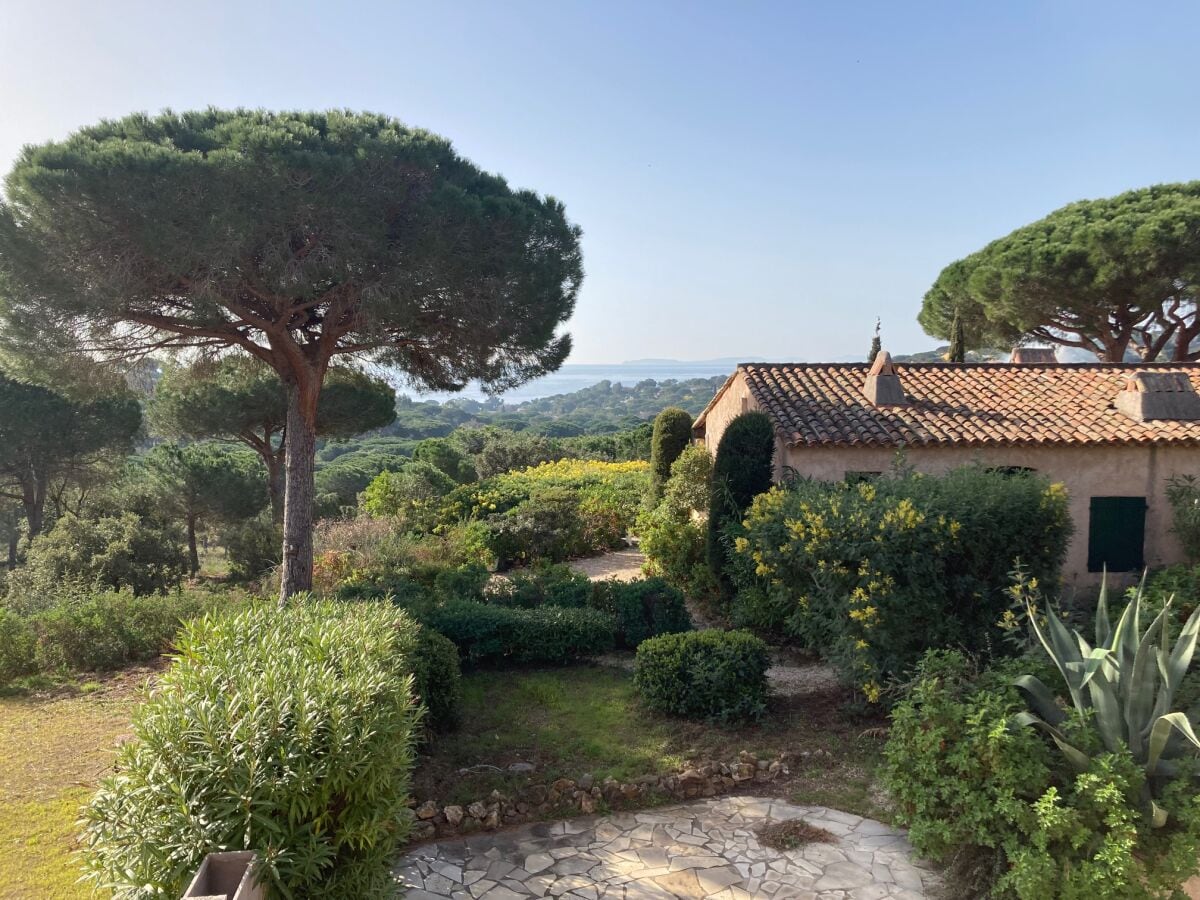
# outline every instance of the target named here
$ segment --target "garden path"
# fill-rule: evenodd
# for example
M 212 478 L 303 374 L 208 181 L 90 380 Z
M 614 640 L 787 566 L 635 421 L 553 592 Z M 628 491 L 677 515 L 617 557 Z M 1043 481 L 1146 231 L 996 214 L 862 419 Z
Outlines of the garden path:
M 529 897 L 561 897 L 575 900 L 609 898 L 669 900 L 761 898 L 803 900 L 922 900 L 938 882 L 932 871 L 914 859 L 906 835 L 879 822 L 821 807 L 796 806 L 774 799 L 734 796 L 649 811 L 537 824 L 498 834 L 487 834 L 415 847 L 397 866 L 396 877 L 407 887 L 406 900 L 518 900 Z M 767 823 L 799 818 L 830 833 L 835 842 L 811 843 L 786 852 L 761 845 L 755 831 Z
M 773 693 L 783 696 L 796 696 L 811 693 L 826 692 L 837 687 L 838 683 L 835 671 L 826 663 L 816 660 L 796 660 L 782 653 L 775 653 L 767 674 Z M 571 561 L 570 567 L 593 580 L 616 579 L 625 582 L 640 577 L 645 555 L 637 548 L 626 548 L 597 556 Z M 606 654 L 597 660 L 602 664 L 632 670 L 634 658 L 628 654 Z M 687 605 L 696 629 L 716 627 L 690 599 Z

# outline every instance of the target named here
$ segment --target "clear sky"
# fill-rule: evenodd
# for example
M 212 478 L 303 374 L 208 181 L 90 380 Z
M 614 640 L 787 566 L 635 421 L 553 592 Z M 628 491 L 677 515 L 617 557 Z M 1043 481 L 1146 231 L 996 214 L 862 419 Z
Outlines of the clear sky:
M 171 107 L 355 108 L 386 113 L 452 138 L 460 152 L 514 184 L 557 195 L 584 231 L 585 281 L 574 320 L 575 362 L 613 362 L 640 357 L 834 359 L 865 355 L 875 316 L 882 316 L 885 347 L 905 353 L 933 346 L 914 321 L 923 293 L 945 264 L 1073 199 L 1108 195 L 1145 184 L 1200 178 L 1199 83 L 1192 60 L 1200 12 L 1196 3 L 1010 2 L 753 3 L 553 2 L 256 2 L 0 0 L 0 165 L 6 172 L 21 145 L 56 138 L 99 118 Z

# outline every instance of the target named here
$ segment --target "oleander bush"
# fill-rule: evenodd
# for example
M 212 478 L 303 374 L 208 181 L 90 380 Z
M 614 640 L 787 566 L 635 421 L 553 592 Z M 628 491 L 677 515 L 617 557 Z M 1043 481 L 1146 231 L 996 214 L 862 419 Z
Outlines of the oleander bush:
M 948 893 L 961 898 L 1098 898 L 1172 898 L 1183 881 L 1196 870 L 1200 838 L 1200 798 L 1195 791 L 1195 766 L 1182 766 L 1178 777 L 1161 792 L 1159 801 L 1169 814 L 1166 826 L 1155 828 L 1142 811 L 1148 786 L 1144 769 L 1135 763 L 1127 749 L 1108 751 L 1099 743 L 1088 718 L 1079 715 L 1061 724 L 1068 739 L 1094 752 L 1083 772 L 1070 766 L 1060 749 L 1038 732 L 1018 723 L 1026 705 L 1014 682 L 1019 674 L 1034 671 L 1050 682 L 1055 670 L 1042 655 L 999 661 L 983 671 L 959 651 L 932 651 L 923 656 L 905 698 L 894 707 L 882 778 L 917 851 L 947 866 Z
M 971 653 L 1007 652 L 1000 623 L 1011 602 L 1010 573 L 1018 561 L 1031 579 L 1052 594 L 1072 528 L 1064 489 L 1032 474 L 1009 475 L 970 466 L 938 476 L 907 472 L 856 484 L 799 480 L 758 496 L 747 513 L 743 530 L 736 540 L 738 564 L 732 569 L 741 594 L 734 615 L 829 655 L 845 678 L 874 703 L 888 679 L 905 675 L 929 647 L 959 647 Z
M 705 630 L 661 635 L 642 642 L 637 648 L 634 683 L 643 701 L 651 708 L 668 714 L 722 723 L 759 720 L 766 711 L 768 688 L 766 673 L 770 664 L 767 645 L 748 631 Z
M 574 609 L 548 605 L 532 609 L 515 608 L 466 600 L 447 600 L 424 613 L 423 622 L 454 642 L 463 661 L 472 666 L 495 665 L 559 665 L 607 652 L 613 648 L 615 625 L 612 617 L 595 609 Z
M 612 615 L 616 623 L 616 646 L 635 650 L 644 640 L 658 635 L 689 631 L 692 626 L 683 593 L 661 578 L 648 578 L 624 582 L 613 580 L 595 583 L 588 600 L 592 606 Z
M 134 716 L 134 740 L 121 749 L 114 775 L 107 777 L 85 810 L 81 853 L 90 883 L 122 897 L 179 896 L 207 851 L 256 849 L 262 862 L 261 875 L 274 896 L 389 897 L 396 892 L 391 869 L 410 828 L 407 807 L 415 741 L 422 713 L 414 697 L 412 670 L 420 629 L 407 615 L 385 604 L 344 604 L 295 598 L 290 607 L 259 603 L 234 615 L 209 616 L 187 625 L 179 640 L 179 657 Z

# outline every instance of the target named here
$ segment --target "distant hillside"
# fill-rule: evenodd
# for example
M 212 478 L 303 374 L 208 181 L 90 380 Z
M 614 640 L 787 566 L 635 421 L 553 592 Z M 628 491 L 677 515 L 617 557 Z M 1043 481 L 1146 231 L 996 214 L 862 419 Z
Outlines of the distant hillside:
M 913 363 L 945 361 L 949 348 L 947 344 L 932 350 L 912 354 L 898 355 L 893 356 L 894 362 L 909 362 Z M 1007 361 L 1011 355 L 1011 350 L 989 349 L 977 351 L 968 351 L 966 355 L 966 362 L 1000 362 Z

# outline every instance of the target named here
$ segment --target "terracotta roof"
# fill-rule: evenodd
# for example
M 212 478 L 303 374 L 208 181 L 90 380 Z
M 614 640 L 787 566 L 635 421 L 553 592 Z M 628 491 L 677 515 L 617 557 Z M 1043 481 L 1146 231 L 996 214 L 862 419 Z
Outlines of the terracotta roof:
M 772 417 L 778 433 L 791 445 L 958 445 L 1070 443 L 1200 443 L 1200 421 L 1134 421 L 1115 409 L 1115 397 L 1136 372 L 1184 372 L 1200 390 L 1200 364 L 1132 364 L 894 363 L 894 371 L 909 401 L 903 406 L 873 406 L 862 394 L 868 370 L 867 364 L 789 364 L 743 363 L 695 421 L 701 427 L 708 412 L 737 377 L 744 377 L 757 404 Z

